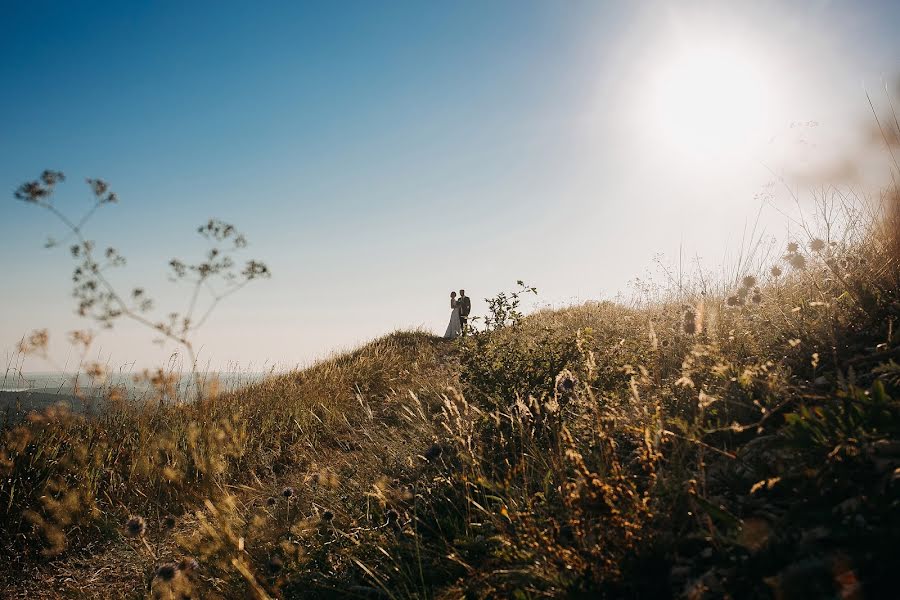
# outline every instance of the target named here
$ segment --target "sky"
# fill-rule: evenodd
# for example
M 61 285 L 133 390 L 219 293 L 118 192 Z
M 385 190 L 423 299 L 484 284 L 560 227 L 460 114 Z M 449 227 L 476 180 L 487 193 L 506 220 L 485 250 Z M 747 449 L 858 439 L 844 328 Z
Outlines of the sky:
M 213 216 L 235 224 L 250 241 L 242 256 L 266 261 L 274 276 L 252 284 L 220 305 L 195 338 L 201 362 L 219 370 L 299 366 L 399 328 L 422 328 L 442 334 L 449 316 L 448 293 L 463 287 L 473 299 L 473 313 L 484 313 L 485 299 L 521 280 L 538 287 L 540 306 L 627 297 L 632 279 L 653 273 L 655 257 L 692 256 L 711 270 L 721 269 L 760 210 L 759 192 L 773 180 L 830 170 L 847 153 L 866 145 L 872 116 L 865 93 L 880 105 L 896 91 L 900 69 L 900 3 L 851 1 L 747 2 L 206 2 L 2 2 L 0 7 L 0 194 L 0 254 L 3 260 L 0 306 L 0 348 L 14 365 L 16 343 L 33 329 L 48 328 L 54 364 L 71 369 L 75 360 L 65 332 L 92 326 L 75 315 L 70 280 L 73 264 L 65 248 L 44 249 L 44 240 L 64 234 L 50 214 L 12 198 L 16 187 L 48 168 L 64 171 L 69 179 L 58 187 L 53 203 L 73 217 L 90 207 L 88 176 L 106 179 L 121 201 L 98 212 L 84 233 L 101 247 L 115 246 L 129 262 L 110 278 L 123 289 L 145 286 L 163 315 L 186 308 L 190 288 L 167 281 L 167 262 L 174 257 L 193 259 L 205 248 L 195 228 Z M 152 344 L 153 335 L 133 324 L 122 323 L 99 336 L 91 355 L 117 369 L 163 364 L 177 348 Z M 767 233 L 784 235 L 784 216 L 768 205 L 759 218 Z M 875 159 L 851 176 L 875 186 L 887 167 Z M 25 370 L 48 370 L 47 364 L 30 357 Z

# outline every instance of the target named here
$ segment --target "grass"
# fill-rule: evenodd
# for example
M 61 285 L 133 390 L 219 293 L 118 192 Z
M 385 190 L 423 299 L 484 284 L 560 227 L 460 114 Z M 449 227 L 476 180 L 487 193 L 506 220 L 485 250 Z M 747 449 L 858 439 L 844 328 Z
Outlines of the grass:
M 208 388 L 198 403 L 150 403 L 142 409 L 116 402 L 102 416 L 86 419 L 51 410 L 5 430 L 0 453 L 4 595 L 11 597 L 248 597 L 473 598 L 610 597 L 870 598 L 894 595 L 900 535 L 900 351 L 896 331 L 900 309 L 900 215 L 895 190 L 875 220 L 847 219 L 849 235 L 808 230 L 763 271 L 742 273 L 713 292 L 700 283 L 640 304 L 593 303 L 494 321 L 494 329 L 452 343 L 417 332 L 397 332 L 348 354 L 226 394 Z

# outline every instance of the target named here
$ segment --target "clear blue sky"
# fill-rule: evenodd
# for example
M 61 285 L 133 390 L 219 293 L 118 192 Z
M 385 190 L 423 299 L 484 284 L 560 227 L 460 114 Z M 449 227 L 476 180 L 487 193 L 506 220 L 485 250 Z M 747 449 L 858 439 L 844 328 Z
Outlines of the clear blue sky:
M 862 124 L 867 109 L 863 92 L 900 73 L 900 4 L 893 2 L 632 3 L 628 2 L 73 2 L 9 1 L 0 3 L 0 151 L 0 241 L 5 289 L 0 303 L 0 347 L 10 352 L 21 335 L 40 326 L 55 334 L 58 360 L 65 361 L 64 332 L 79 326 L 68 291 L 69 260 L 64 251 L 42 249 L 44 238 L 61 233 L 48 216 L 11 198 L 16 186 L 47 168 L 63 170 L 71 180 L 59 189 L 57 203 L 74 213 L 89 200 L 84 177 L 104 177 L 122 198 L 87 231 L 98 243 L 116 245 L 131 262 L 120 283 L 146 285 L 166 313 L 187 301 L 163 276 L 168 258 L 198 251 L 193 228 L 213 215 L 237 224 L 251 240 L 248 254 L 269 262 L 275 277 L 229 300 L 199 337 L 212 364 L 295 364 L 399 327 L 420 326 L 443 331 L 448 290 L 465 287 L 477 301 L 523 278 L 539 287 L 548 303 L 613 296 L 648 267 L 655 252 L 674 254 L 682 243 L 716 269 L 729 242 L 758 210 L 753 195 L 768 177 L 760 154 L 688 152 L 679 139 L 656 142 L 667 135 L 644 110 L 656 65 L 664 64 L 678 40 L 706 49 L 724 39 L 741 41 L 737 55 L 759 62 L 762 85 L 777 95 L 754 133 L 735 129 L 733 138 L 758 133 L 777 138 L 795 121 L 818 120 L 836 140 Z M 136 329 L 127 327 L 101 336 L 101 356 L 149 365 L 166 355 Z

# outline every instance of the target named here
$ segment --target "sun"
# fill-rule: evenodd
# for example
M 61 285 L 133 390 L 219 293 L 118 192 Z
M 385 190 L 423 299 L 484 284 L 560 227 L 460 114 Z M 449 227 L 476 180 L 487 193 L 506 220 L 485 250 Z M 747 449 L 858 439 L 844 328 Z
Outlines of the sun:
M 644 115 L 651 139 L 685 158 L 712 160 L 731 158 L 747 154 L 766 136 L 773 107 L 773 84 L 761 56 L 749 48 L 725 41 L 701 43 L 686 43 L 661 53 L 650 73 L 646 87 Z

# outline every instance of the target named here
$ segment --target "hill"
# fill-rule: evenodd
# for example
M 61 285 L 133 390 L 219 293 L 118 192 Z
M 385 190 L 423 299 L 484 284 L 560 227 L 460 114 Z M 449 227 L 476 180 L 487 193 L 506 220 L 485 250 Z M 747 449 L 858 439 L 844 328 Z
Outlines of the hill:
M 788 246 L 783 259 L 766 274 L 748 274 L 718 293 L 699 283 L 663 300 L 634 306 L 594 303 L 520 317 L 512 311 L 492 320 L 492 329 L 452 343 L 417 332 L 396 333 L 305 370 L 272 378 L 230 395 L 208 390 L 200 402 L 136 408 L 124 404 L 90 420 L 49 411 L 4 432 L 0 497 L 4 512 L 4 597 L 224 597 L 492 598 L 505 597 L 869 598 L 890 596 L 900 561 L 894 547 L 900 536 L 900 350 L 895 331 L 900 309 L 897 221 L 887 220 L 853 243 L 811 239 Z

